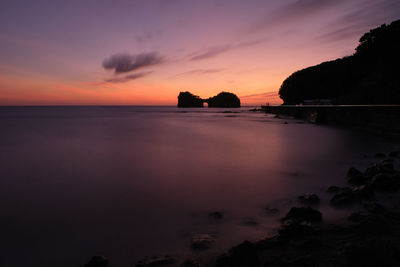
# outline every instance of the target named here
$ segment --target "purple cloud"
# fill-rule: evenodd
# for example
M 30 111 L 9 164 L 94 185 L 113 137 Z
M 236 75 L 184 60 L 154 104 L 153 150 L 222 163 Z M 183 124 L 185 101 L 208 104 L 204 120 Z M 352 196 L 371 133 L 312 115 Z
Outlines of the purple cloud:
M 117 77 L 106 79 L 105 82 L 112 83 L 120 83 L 129 82 L 127 81 L 138 79 L 148 75 L 152 73 L 152 71 L 147 71 L 149 72 L 142 72 L 129 75 L 122 77 Z
M 136 55 L 124 54 L 122 53 L 113 55 L 103 61 L 102 65 L 105 69 L 110 70 L 114 70 L 115 73 L 123 73 L 132 71 L 146 67 L 163 63 L 163 58 L 159 56 L 155 51 L 150 53 L 143 53 Z

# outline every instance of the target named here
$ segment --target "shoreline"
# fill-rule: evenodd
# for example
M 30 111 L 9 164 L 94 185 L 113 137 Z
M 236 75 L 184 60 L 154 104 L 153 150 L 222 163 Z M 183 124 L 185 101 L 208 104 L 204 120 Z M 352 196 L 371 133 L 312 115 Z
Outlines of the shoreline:
M 380 135 L 391 137 L 400 137 L 400 105 L 341 105 L 337 106 L 333 105 L 305 105 L 301 106 L 291 105 L 281 105 L 279 106 L 261 106 L 261 111 L 267 113 L 292 117 L 298 119 L 308 120 L 313 123 L 340 126 L 348 128 L 353 128 Z
M 189 267 L 212 266 L 218 267 L 271 266 L 396 266 L 400 259 L 400 234 L 400 197 L 397 193 L 400 188 L 400 151 L 386 151 L 386 154 L 378 153 L 367 156 L 374 159 L 375 164 L 371 166 L 364 166 L 366 171 L 360 171 L 350 166 L 347 175 L 348 182 L 347 187 L 338 187 L 333 185 L 327 189 L 331 196 L 330 205 L 348 213 L 343 223 L 331 223 L 324 220 L 324 214 L 321 214 L 321 220 L 315 217 L 319 213 L 318 208 L 319 203 L 314 202 L 316 198 L 308 196 L 304 201 L 293 199 L 298 204 L 292 207 L 299 210 L 293 215 L 291 210 L 280 221 L 280 225 L 276 230 L 276 234 L 267 235 L 256 241 L 245 240 L 222 253 L 211 251 L 207 253 L 186 259 L 168 255 L 143 259 L 131 266 L 176 266 Z M 108 259 L 101 256 L 96 256 L 85 267 L 103 267 L 108 266 Z M 205 242 L 212 246 L 214 237 L 205 237 Z M 376 181 L 378 175 L 390 177 L 386 182 L 382 177 Z M 201 250 L 207 251 L 208 245 Z M 311 192 L 319 195 L 323 192 Z M 359 210 L 354 212 L 355 205 Z M 343 172 L 343 180 L 347 177 Z
M 227 267 L 264 266 L 397 266 L 400 259 L 400 196 L 397 192 L 400 188 L 400 173 L 399 169 L 400 151 L 391 151 L 389 156 L 383 156 L 381 152 L 375 155 L 376 159 L 381 158 L 380 162 L 368 167 L 362 172 L 350 166 L 347 176 L 349 186 L 342 188 L 333 185 L 326 190 L 332 194 L 330 205 L 343 210 L 348 210 L 347 222 L 341 223 L 331 223 L 324 221 L 323 215 L 318 210 L 315 198 L 310 196 L 300 204 L 293 207 L 280 221 L 280 226 L 275 234 L 253 242 L 246 240 L 234 247 L 212 259 L 201 259 L 189 260 L 180 266 L 204 266 Z M 350 210 L 355 206 L 360 206 L 359 211 Z

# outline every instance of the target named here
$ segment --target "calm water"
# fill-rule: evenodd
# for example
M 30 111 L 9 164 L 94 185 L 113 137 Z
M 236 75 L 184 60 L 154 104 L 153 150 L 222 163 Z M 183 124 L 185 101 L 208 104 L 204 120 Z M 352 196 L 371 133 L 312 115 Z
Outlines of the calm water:
M 362 155 L 393 149 L 396 145 L 366 134 L 330 127 L 299 123 L 295 120 L 277 119 L 270 115 L 248 112 L 246 108 L 238 109 L 239 113 L 224 113 L 225 109 L 180 109 L 168 107 L 1 107 L 0 112 L 0 245 L 0 266 L 82 266 L 94 255 L 105 255 L 111 259 L 111 266 L 129 266 L 143 257 L 168 253 L 182 257 L 218 252 L 244 239 L 256 239 L 273 232 L 278 223 L 278 218 L 296 203 L 295 199 L 299 194 L 317 192 L 323 197 L 321 207 L 327 220 L 332 220 L 341 212 L 329 208 L 324 190 L 332 184 L 340 185 L 345 183 L 344 176 L 349 165 L 364 166 L 373 158 L 362 159 Z M 195 233 L 213 233 L 218 239 L 210 251 L 196 252 L 190 249 L 190 236 Z M 223 220 L 216 222 L 208 217 L 208 212 L 223 211 Z M 266 206 L 277 208 L 282 212 L 276 216 L 269 216 L 263 212 Z M 242 224 L 245 217 L 255 218 L 260 225 L 251 227 Z

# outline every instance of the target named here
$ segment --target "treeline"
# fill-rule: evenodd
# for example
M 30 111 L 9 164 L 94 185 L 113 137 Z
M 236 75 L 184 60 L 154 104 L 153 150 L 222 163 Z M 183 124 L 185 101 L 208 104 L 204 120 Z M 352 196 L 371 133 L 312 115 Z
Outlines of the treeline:
M 360 42 L 353 55 L 332 61 L 327 62 L 298 71 L 294 73 L 285 80 L 281 86 L 279 93 L 285 104 L 299 104 L 306 100 L 330 99 L 337 104 L 400 104 L 400 20 L 396 20 L 389 25 L 383 25 L 377 28 L 371 30 L 360 38 Z

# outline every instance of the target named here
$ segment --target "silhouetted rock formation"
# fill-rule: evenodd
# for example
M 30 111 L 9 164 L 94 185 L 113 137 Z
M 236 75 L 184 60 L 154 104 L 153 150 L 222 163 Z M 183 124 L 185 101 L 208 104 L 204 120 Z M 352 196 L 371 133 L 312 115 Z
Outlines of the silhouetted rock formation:
M 203 107 L 204 102 L 208 103 L 208 107 L 229 108 L 233 108 L 240 107 L 240 100 L 235 94 L 227 92 L 221 92 L 216 96 L 206 99 L 202 99 L 198 96 L 194 95 L 187 91 L 185 92 L 180 92 L 178 99 L 178 107 Z
M 306 100 L 330 99 L 339 104 L 400 104 L 400 77 L 398 69 L 400 61 L 400 20 L 396 20 L 389 25 L 383 25 L 370 31 L 362 36 L 359 44 L 354 55 L 327 62 L 298 71 L 294 73 L 285 80 L 281 86 L 279 93 L 285 104 L 298 104 L 302 103 Z
M 179 96 L 178 97 L 178 107 L 203 107 L 204 100 L 202 99 L 198 96 L 194 95 L 187 91 L 185 92 L 180 92 Z
M 222 92 L 217 95 L 206 100 L 204 101 L 207 102 L 209 107 L 232 108 L 235 108 L 240 107 L 240 100 L 235 94 L 227 92 Z

